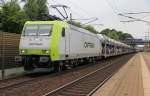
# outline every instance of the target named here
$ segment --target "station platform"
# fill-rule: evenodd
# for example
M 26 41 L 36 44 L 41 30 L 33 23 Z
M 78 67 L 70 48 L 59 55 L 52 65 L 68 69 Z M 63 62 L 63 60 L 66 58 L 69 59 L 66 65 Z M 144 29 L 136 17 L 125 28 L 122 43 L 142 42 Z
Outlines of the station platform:
M 25 74 L 23 67 L 16 67 L 18 68 L 13 68 L 5 69 L 5 79 L 12 78 L 19 76 L 23 76 L 21 75 Z M 0 70 L 0 80 L 2 80 L 2 72 L 1 71 L 3 70 Z
M 111 78 L 99 89 L 92 95 L 95 96 L 150 96 L 150 53 L 142 52 L 140 53 L 138 53 L 134 56 L 119 70 L 118 71 L 115 75 Z

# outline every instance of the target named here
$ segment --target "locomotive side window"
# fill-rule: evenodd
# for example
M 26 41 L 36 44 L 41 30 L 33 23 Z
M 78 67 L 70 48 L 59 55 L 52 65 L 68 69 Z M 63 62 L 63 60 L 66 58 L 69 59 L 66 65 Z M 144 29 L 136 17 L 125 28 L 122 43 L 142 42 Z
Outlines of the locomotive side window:
M 62 31 L 62 37 L 65 37 L 65 28 L 63 28 Z

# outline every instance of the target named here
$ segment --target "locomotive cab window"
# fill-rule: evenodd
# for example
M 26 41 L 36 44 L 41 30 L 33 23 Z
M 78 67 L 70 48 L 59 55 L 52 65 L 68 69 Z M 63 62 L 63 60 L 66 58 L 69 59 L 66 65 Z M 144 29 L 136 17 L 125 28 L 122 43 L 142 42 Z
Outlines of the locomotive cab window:
M 24 36 L 36 36 L 38 31 L 38 26 L 36 25 L 26 25 L 24 29 Z
M 38 35 L 43 36 L 50 36 L 51 35 L 52 27 L 51 25 L 40 25 L 39 28 Z
M 65 28 L 63 28 L 62 31 L 62 37 L 65 37 Z
M 52 25 L 44 24 L 37 24 L 31 25 L 33 24 L 29 25 L 31 24 L 27 25 L 26 25 L 23 32 L 24 32 L 24 36 L 51 36 L 52 30 Z

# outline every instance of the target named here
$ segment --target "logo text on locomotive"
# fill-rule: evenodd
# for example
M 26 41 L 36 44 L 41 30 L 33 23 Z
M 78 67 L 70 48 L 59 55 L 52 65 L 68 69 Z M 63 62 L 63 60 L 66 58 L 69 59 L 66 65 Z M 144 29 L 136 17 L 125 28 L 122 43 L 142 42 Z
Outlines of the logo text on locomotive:
M 84 44 L 85 49 L 86 48 L 94 48 L 94 43 L 86 42 Z

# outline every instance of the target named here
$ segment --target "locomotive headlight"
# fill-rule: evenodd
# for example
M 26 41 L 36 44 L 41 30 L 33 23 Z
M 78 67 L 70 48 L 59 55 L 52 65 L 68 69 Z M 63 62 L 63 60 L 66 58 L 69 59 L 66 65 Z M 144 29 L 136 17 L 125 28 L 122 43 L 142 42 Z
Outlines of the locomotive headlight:
M 48 50 L 42 50 L 43 54 L 49 54 L 51 52 Z
M 21 53 L 25 53 L 25 50 L 21 50 Z
M 50 52 L 47 50 L 46 53 L 47 54 Z

